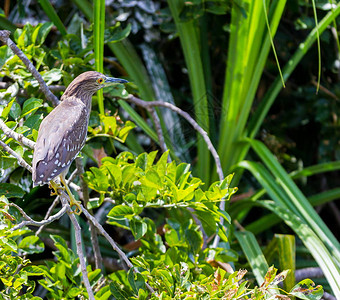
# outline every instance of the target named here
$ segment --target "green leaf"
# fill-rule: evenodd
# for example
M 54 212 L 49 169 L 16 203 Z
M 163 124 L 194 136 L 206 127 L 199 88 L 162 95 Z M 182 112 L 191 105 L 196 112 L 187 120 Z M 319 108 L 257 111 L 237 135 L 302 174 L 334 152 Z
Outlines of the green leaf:
M 121 41 L 126 38 L 127 38 L 131 31 L 131 25 L 129 22 L 128 25 L 124 28 L 126 29 L 122 29 L 120 25 L 121 25 L 120 22 L 118 22 L 114 25 L 116 26 L 109 27 L 109 28 L 105 30 L 104 39 L 105 37 L 105 43 L 115 43 Z
M 25 271 L 28 277 L 29 276 L 40 276 L 45 274 L 45 270 L 44 269 L 39 267 L 40 266 L 33 265 L 29 265 L 31 266 L 25 266 L 23 269 L 23 271 Z
M 129 295 L 122 289 L 121 285 L 117 282 L 111 282 L 110 285 L 110 290 L 115 299 L 120 300 L 124 300 L 129 299 Z
M 1 117 L 5 119 L 6 119 L 8 115 L 10 112 L 12 106 L 15 100 L 15 98 L 13 98 L 6 106 L 3 110 L 1 114 Z
M 121 217 L 130 218 L 134 215 L 134 211 L 132 207 L 125 205 L 118 205 L 114 207 L 110 210 L 110 211 L 107 216 L 111 218 Z
M 28 254 L 40 253 L 44 251 L 44 243 L 40 240 L 38 236 L 27 236 L 21 240 L 18 246 L 20 249 Z
M 38 108 L 42 107 L 43 100 L 35 98 L 30 98 L 24 102 L 21 114 L 21 118 L 22 118 L 27 115 L 37 110 Z
M 10 48 L 6 45 L 4 45 L 0 47 L 0 70 L 5 65 L 8 60 L 14 56 L 14 54 Z
M 8 198 L 21 198 L 25 195 L 25 191 L 23 189 L 16 185 L 8 183 L 0 183 L 0 195 L 4 195 Z
M 21 109 L 20 105 L 16 102 L 14 102 L 11 108 L 10 112 L 10 116 L 16 120 L 18 119 L 21 113 Z
M 322 298 L 324 292 L 322 286 L 319 285 L 315 286 L 314 282 L 309 279 L 305 279 L 301 281 L 298 284 L 293 287 L 289 294 L 296 297 L 300 299 L 309 300 L 318 300 Z
M 53 25 L 53 23 L 51 22 L 45 22 L 47 23 L 40 24 L 36 26 L 34 32 L 33 30 L 32 38 L 32 42 L 39 46 L 43 44 L 45 40 Z
M 130 221 L 130 225 L 131 231 L 135 238 L 135 240 L 139 240 L 141 238 L 146 234 L 147 230 L 147 224 L 140 219 L 140 217 L 133 217 Z
M 126 121 L 124 126 L 119 132 L 118 137 L 124 142 L 125 142 L 129 132 L 137 126 L 132 122 L 128 120 L 129 121 Z
M 27 118 L 24 123 L 24 126 L 26 126 L 31 129 L 39 130 L 40 124 L 42 120 L 42 114 L 35 114 L 28 117 Z
M 99 169 L 95 167 L 92 167 L 90 168 L 91 172 L 86 172 L 84 176 L 84 178 L 87 182 L 90 188 L 94 189 L 97 191 L 101 191 L 105 192 L 108 190 L 109 186 L 109 184 L 107 176 Z
M 9 248 L 11 251 L 16 252 L 17 252 L 17 244 L 12 239 L 4 237 L 3 236 L 1 240 L 1 244 L 2 244 Z
M 185 229 L 185 234 L 186 240 L 189 246 L 189 248 L 192 252 L 195 255 L 199 253 L 202 248 L 203 244 L 203 239 L 201 235 L 195 230 L 191 229 L 187 229 L 186 231 Z
M 109 182 L 112 187 L 117 188 L 119 187 L 122 181 L 122 172 L 120 167 L 115 164 L 109 163 L 104 164 L 103 166 L 108 170 L 109 174 L 108 178 Z
M 128 280 L 130 284 L 130 285 L 135 293 L 136 294 L 138 294 L 140 289 L 144 289 L 146 288 L 145 284 L 145 280 L 143 276 L 139 273 L 134 273 L 134 271 L 132 267 L 128 272 Z
M 60 80 L 62 76 L 62 71 L 60 69 L 54 68 L 42 74 L 42 76 L 47 85 L 49 85 L 53 82 L 56 82 Z

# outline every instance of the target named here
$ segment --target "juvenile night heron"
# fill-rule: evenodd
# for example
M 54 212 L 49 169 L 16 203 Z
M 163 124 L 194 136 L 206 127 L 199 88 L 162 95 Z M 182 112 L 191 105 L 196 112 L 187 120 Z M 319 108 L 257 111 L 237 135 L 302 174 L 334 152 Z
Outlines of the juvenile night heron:
M 65 177 L 72 162 L 85 144 L 90 113 L 92 96 L 95 92 L 106 86 L 113 85 L 119 83 L 126 83 L 127 80 L 109 77 L 94 71 L 90 71 L 81 74 L 73 80 L 64 93 L 61 98 L 61 102 L 42 122 L 39 129 L 37 141 L 34 150 L 32 166 L 32 178 L 35 185 L 41 185 L 49 183 L 56 193 L 61 187 L 53 181 L 56 177 L 60 176 L 60 180 L 70 197 L 70 203 L 71 207 L 76 206 L 75 213 L 80 214 L 81 212 L 80 206 L 70 191 L 65 181 Z

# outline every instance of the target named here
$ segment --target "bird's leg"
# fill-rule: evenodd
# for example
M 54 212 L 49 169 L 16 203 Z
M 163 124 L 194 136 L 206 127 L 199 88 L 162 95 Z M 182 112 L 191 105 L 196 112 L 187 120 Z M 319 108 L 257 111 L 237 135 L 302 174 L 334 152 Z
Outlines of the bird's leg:
M 70 198 L 70 202 L 71 210 L 73 206 L 76 206 L 75 210 L 73 212 L 78 215 L 80 215 L 82 211 L 81 207 L 80 206 L 81 202 L 76 200 L 73 195 L 68 186 L 62 173 L 60 176 L 60 180 L 64 187 L 66 191 Z

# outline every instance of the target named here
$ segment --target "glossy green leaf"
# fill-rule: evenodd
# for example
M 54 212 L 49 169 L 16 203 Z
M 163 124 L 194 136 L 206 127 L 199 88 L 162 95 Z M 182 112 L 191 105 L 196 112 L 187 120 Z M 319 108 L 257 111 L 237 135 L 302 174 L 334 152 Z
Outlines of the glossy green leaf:
M 6 106 L 2 111 L 1 116 L 4 119 L 6 119 L 8 115 L 10 112 L 12 106 L 15 100 L 15 98 L 13 98 Z
M 134 214 L 134 210 L 130 206 L 122 205 L 117 205 L 112 208 L 108 214 L 108 217 L 114 218 L 116 217 L 120 217 L 131 218 Z
M 144 221 L 139 219 L 135 217 L 131 219 L 129 224 L 130 224 L 131 231 L 134 236 L 135 240 L 139 240 L 141 238 L 146 234 L 147 230 L 147 225 Z
M 30 98 L 24 102 L 23 107 L 21 113 L 21 118 L 22 118 L 27 115 L 34 112 L 35 111 L 41 107 L 43 102 L 41 99 L 34 98 Z
M 21 250 L 28 254 L 39 253 L 43 252 L 44 250 L 44 243 L 41 241 L 40 241 L 39 237 L 35 236 L 27 236 L 21 240 L 18 246 Z
M 121 27 L 121 26 L 120 22 L 117 22 L 113 27 L 109 27 L 105 32 L 104 39 L 105 37 L 105 43 L 113 43 L 121 41 L 126 38 L 127 38 L 131 31 L 131 25 L 129 22 L 127 25 L 123 30 Z
M 3 195 L 7 197 L 8 198 L 21 198 L 24 196 L 25 192 L 23 189 L 16 185 L 8 183 L 0 183 L 0 195 Z

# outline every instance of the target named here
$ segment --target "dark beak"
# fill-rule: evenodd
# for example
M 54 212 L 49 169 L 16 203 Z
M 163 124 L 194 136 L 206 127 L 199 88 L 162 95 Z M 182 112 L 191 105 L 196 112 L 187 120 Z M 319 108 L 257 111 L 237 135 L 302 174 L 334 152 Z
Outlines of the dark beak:
M 124 79 L 117 78 L 111 77 L 107 77 L 105 83 L 106 84 L 110 85 L 116 83 L 128 83 L 128 81 Z

